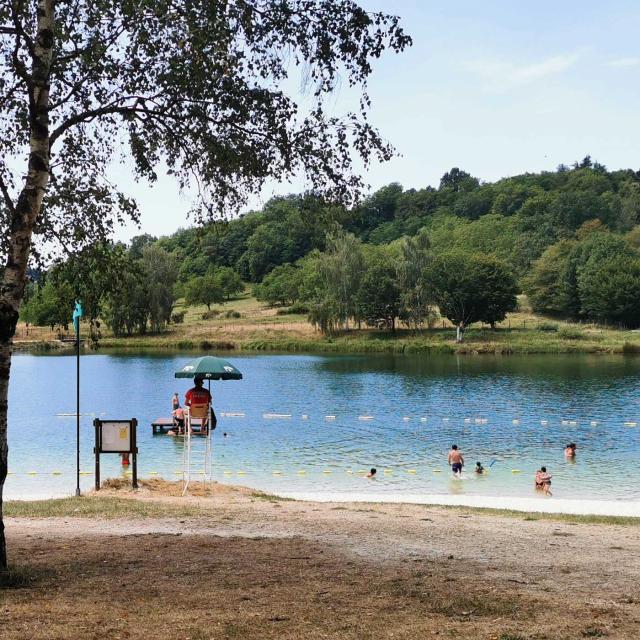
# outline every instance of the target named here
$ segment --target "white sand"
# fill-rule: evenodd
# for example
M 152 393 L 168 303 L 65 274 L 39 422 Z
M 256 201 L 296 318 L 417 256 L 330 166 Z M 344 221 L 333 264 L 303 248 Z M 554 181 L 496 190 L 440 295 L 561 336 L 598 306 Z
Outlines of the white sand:
M 477 496 L 443 495 L 436 494 L 419 497 L 388 493 L 381 494 L 361 493 L 340 494 L 327 492 L 318 493 L 312 492 L 286 492 L 282 496 L 300 500 L 322 502 L 379 502 L 436 505 L 447 505 L 503 509 L 527 512 L 563 513 L 567 514 L 640 517 L 640 501 L 609 500 L 575 500 L 551 497 L 541 498 Z

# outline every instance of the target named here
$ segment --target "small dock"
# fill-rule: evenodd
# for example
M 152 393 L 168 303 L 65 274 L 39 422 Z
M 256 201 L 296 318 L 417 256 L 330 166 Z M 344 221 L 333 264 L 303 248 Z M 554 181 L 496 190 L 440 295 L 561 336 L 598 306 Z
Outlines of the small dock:
M 152 429 L 153 434 L 164 434 L 168 431 L 174 428 L 174 423 L 172 417 L 160 417 L 151 423 Z M 192 421 L 192 426 L 200 428 L 201 426 L 201 419 L 195 418 Z

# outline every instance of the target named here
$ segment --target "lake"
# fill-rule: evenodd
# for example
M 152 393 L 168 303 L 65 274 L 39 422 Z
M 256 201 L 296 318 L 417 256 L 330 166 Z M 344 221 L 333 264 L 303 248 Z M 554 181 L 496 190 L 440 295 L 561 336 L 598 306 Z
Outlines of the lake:
M 553 476 L 554 497 L 627 501 L 640 499 L 640 470 L 637 464 L 640 442 L 638 391 L 640 358 L 615 356 L 518 356 L 256 355 L 230 353 L 227 357 L 244 373 L 244 380 L 211 383 L 219 425 L 214 434 L 214 478 L 220 482 L 246 485 L 274 493 L 342 498 L 354 495 L 384 500 L 386 496 L 413 500 L 425 495 L 533 497 L 533 473 L 544 464 Z M 75 418 L 57 415 L 75 412 L 75 357 L 70 355 L 15 355 L 12 367 L 9 420 L 10 472 L 4 491 L 7 498 L 71 495 L 75 487 Z M 182 441 L 165 435 L 152 435 L 150 422 L 159 416 L 169 416 L 171 395 L 177 390 L 182 398 L 192 381 L 174 379 L 174 372 L 197 353 L 108 353 L 82 356 L 81 432 L 82 489 L 93 486 L 93 418 L 138 418 L 139 476 L 179 479 Z M 450 444 L 457 443 L 466 458 L 466 480 L 452 479 L 446 460 Z M 102 478 L 122 475 L 117 455 L 102 457 Z M 579 445 L 575 463 L 564 459 L 563 446 L 572 441 Z M 477 460 L 491 471 L 477 478 L 472 470 Z M 374 481 L 362 477 L 371 466 L 379 471 Z M 269 417 L 264 414 L 287 414 L 292 417 Z

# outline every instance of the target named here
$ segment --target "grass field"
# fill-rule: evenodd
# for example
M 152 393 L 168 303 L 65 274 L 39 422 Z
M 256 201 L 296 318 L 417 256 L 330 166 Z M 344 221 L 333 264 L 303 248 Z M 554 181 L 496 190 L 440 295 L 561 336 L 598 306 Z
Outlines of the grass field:
M 365 327 L 325 337 L 309 324 L 305 315 L 284 314 L 257 301 L 247 291 L 244 295 L 215 308 L 221 314 L 211 319 L 202 319 L 207 307 L 183 307 L 181 303 L 176 304 L 176 311 L 185 311 L 184 323 L 169 325 L 163 333 L 115 338 L 103 324 L 99 348 L 161 349 L 166 348 L 209 350 L 226 350 L 237 349 L 257 351 L 318 352 L 364 353 L 369 352 L 409 353 L 508 354 L 559 353 L 640 353 L 640 333 L 592 324 L 576 324 L 535 315 L 529 309 L 525 298 L 521 298 L 519 311 L 510 314 L 495 330 L 476 324 L 467 329 L 463 343 L 456 344 L 454 329 L 448 321 L 440 320 L 433 328 L 418 332 L 402 328 L 393 333 Z M 17 348 L 46 349 L 60 347 L 56 333 L 46 328 L 31 327 L 27 336 L 24 326 L 19 325 L 16 341 Z M 231 317 L 234 311 L 241 317 Z

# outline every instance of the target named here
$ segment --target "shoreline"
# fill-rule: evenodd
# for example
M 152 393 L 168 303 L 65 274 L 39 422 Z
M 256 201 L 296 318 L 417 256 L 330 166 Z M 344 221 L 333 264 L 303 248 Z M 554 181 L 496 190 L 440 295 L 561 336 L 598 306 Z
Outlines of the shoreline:
M 555 355 L 635 356 L 640 355 L 640 344 L 628 342 L 615 345 L 607 345 L 591 342 L 578 343 L 572 342 L 562 343 L 556 342 L 534 345 L 527 343 L 468 342 L 464 343 L 411 340 L 400 338 L 387 340 L 375 338 L 370 340 L 310 341 L 288 340 L 271 340 L 224 342 L 188 340 L 140 339 L 107 339 L 100 342 L 96 348 L 83 348 L 80 353 L 107 353 L 117 351 L 149 351 L 180 351 L 260 354 L 265 353 L 336 355 L 441 355 L 471 356 L 486 355 L 492 356 Z M 63 355 L 76 353 L 68 344 L 54 341 L 25 342 L 16 340 L 13 346 L 14 354 L 54 354 Z
M 260 493 L 270 496 L 275 500 L 287 500 L 319 504 L 347 504 L 396 505 L 409 506 L 414 505 L 482 509 L 494 511 L 567 515 L 640 518 L 640 500 L 628 501 L 622 499 L 603 500 L 599 499 L 583 499 L 530 497 L 433 494 L 426 494 L 421 497 L 410 496 L 400 493 L 366 493 L 354 492 L 350 493 L 289 491 L 266 493 L 261 489 L 244 485 L 230 485 L 214 482 L 214 486 L 232 490 L 239 490 Z M 31 496 L 5 497 L 4 502 L 35 502 L 60 500 L 74 497 L 72 491 L 68 493 L 56 494 L 39 493 Z M 83 497 L 101 497 L 91 487 L 83 492 Z
M 640 501 L 607 500 L 587 499 L 511 497 L 481 496 L 476 495 L 468 496 L 437 494 L 428 494 L 421 498 L 409 499 L 401 494 L 382 494 L 374 495 L 361 493 L 343 494 L 322 494 L 315 492 L 286 492 L 278 495 L 284 498 L 308 502 L 325 503 L 391 504 L 460 507 L 466 507 L 499 511 L 516 511 L 526 513 L 539 513 L 575 515 L 587 515 L 640 518 Z

